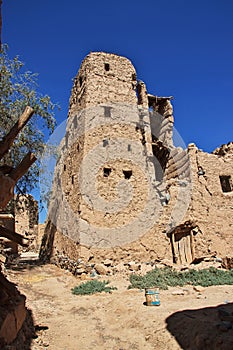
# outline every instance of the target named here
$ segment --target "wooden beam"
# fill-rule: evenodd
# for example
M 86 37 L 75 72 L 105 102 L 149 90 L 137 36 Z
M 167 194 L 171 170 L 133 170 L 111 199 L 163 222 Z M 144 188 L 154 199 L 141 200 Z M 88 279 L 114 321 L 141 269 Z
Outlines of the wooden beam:
M 18 244 L 19 244 L 24 247 L 27 247 L 29 243 L 28 242 L 27 238 L 26 238 L 23 236 L 4 227 L 0 225 L 0 237 L 4 237 Z
M 16 182 L 27 172 L 31 165 L 35 162 L 37 158 L 36 157 L 32 152 L 29 152 L 23 159 L 19 165 L 9 173 L 9 177 L 10 177 Z
M 0 172 L 2 172 L 4 174 L 9 174 L 9 172 L 13 170 L 13 167 L 8 165 L 4 165 L 0 166 Z
M 8 134 L 3 137 L 2 141 L 0 141 L 0 159 L 2 159 L 5 154 L 6 154 L 13 143 L 15 138 L 26 124 L 32 116 L 34 112 L 32 108 L 28 106 L 27 106 L 24 111 L 22 115 L 20 116 L 18 120 L 15 124 L 11 129 Z

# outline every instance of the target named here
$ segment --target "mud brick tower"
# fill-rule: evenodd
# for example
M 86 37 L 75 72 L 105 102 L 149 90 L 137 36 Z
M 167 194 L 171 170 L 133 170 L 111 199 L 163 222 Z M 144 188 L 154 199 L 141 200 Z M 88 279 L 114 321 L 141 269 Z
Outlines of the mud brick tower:
M 70 103 L 65 135 L 59 147 L 59 156 L 55 170 L 52 194 L 45 233 L 41 249 L 41 257 L 45 259 L 64 255 L 75 261 L 79 259 L 96 262 L 105 259 L 115 261 L 152 261 L 166 258 L 175 263 L 188 264 L 208 250 L 216 249 L 216 236 L 212 245 L 207 248 L 208 230 L 213 224 L 216 213 L 209 216 L 207 198 L 210 195 L 204 184 L 207 173 L 213 175 L 214 168 L 218 178 L 216 192 L 212 198 L 215 204 L 221 198 L 226 202 L 232 201 L 232 189 L 231 180 L 232 166 L 230 162 L 232 155 L 231 150 L 227 154 L 224 175 L 219 163 L 220 154 L 209 155 L 199 151 L 193 143 L 186 149 L 173 145 L 173 109 L 171 103 L 172 97 L 162 97 L 148 94 L 144 83 L 137 79 L 135 68 L 127 58 L 103 52 L 92 52 L 85 58 L 74 81 L 70 99 Z M 223 177 L 229 184 L 230 191 L 222 196 L 221 183 Z M 201 189 L 204 200 L 202 209 L 198 203 Z M 200 218 L 200 211 L 205 212 L 205 218 Z M 224 217 L 218 212 L 220 222 Z M 220 255 L 225 248 L 220 248 Z

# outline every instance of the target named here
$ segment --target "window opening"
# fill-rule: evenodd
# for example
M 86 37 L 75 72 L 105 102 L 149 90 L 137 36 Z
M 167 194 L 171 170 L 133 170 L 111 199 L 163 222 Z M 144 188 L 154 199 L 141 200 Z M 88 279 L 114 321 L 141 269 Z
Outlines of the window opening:
M 130 170 L 123 170 L 123 173 L 126 180 L 127 178 L 127 180 L 131 178 L 132 174 L 132 171 Z
M 104 68 L 105 66 L 105 71 L 109 71 L 110 69 L 110 65 L 107 63 L 105 63 Z
M 75 130 L 76 129 L 78 125 L 77 120 L 77 114 L 74 118 L 73 122 L 74 126 Z
M 83 80 L 81 76 L 80 75 L 79 80 L 80 88 L 82 86 Z
M 106 168 L 106 166 L 103 170 L 103 173 L 104 177 L 108 177 L 109 176 L 111 172 L 111 168 Z
M 68 144 L 69 134 L 68 131 L 65 135 L 65 144 L 67 148 L 68 146 Z
M 229 192 L 233 191 L 232 190 L 231 180 L 231 176 L 220 176 L 220 181 L 222 189 L 222 190 L 224 193 Z
M 105 147 L 109 144 L 108 139 L 104 139 L 103 142 L 103 147 Z
M 112 107 L 106 106 L 104 106 L 104 115 L 105 117 L 109 117 L 110 119 L 111 115 L 111 111 Z

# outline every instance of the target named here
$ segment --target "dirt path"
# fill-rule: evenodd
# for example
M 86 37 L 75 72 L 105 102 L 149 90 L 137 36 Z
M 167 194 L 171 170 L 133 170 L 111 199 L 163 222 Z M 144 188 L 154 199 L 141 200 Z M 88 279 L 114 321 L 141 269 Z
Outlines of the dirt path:
M 220 304 L 224 307 L 232 306 L 233 296 L 233 286 L 220 286 L 207 288 L 200 293 L 196 291 L 190 286 L 186 288 L 170 288 L 169 290 L 160 292 L 161 305 L 157 307 L 150 307 L 143 305 L 145 300 L 144 291 L 134 290 L 127 290 L 129 280 L 114 276 L 104 279 L 109 279 L 112 285 L 119 288 L 111 294 L 104 293 L 88 296 L 79 296 L 71 294 L 71 288 L 81 282 L 68 272 L 60 269 L 53 265 L 38 266 L 18 272 L 14 271 L 9 272 L 10 279 L 17 283 L 21 292 L 27 296 L 27 306 L 32 310 L 35 322 L 41 329 L 38 333 L 38 338 L 33 341 L 31 350 L 87 350 L 91 349 L 100 350 L 137 350 L 146 349 L 150 350 L 159 349 L 175 350 L 180 349 L 199 349 L 193 345 L 194 339 L 188 342 L 187 337 L 194 337 L 196 343 L 211 342 L 209 332 L 213 333 L 218 336 L 216 349 L 231 349 L 223 346 L 222 336 L 227 337 L 233 340 L 233 330 L 218 331 L 217 314 L 216 308 L 208 308 Z M 204 349 L 215 349 L 212 345 L 207 345 Z M 198 309 L 198 311 L 180 311 L 189 309 Z M 185 345 L 185 341 L 190 343 L 189 347 Z M 42 329 L 48 327 L 47 331 Z

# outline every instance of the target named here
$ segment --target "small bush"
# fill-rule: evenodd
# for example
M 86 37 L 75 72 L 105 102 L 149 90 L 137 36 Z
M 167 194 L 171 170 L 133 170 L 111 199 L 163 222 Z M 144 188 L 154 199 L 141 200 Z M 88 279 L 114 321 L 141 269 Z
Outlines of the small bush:
M 110 283 L 107 281 L 101 281 L 103 282 L 96 280 L 92 280 L 81 284 L 71 289 L 72 293 L 76 295 L 87 295 L 94 294 L 100 292 L 102 292 L 111 293 L 112 291 L 117 289 L 116 287 L 112 287 L 106 286 Z
M 222 285 L 224 284 L 229 285 L 233 285 L 233 270 L 226 271 L 224 270 L 219 270 L 213 267 L 208 268 L 210 269 L 196 270 L 192 269 L 188 271 L 182 272 L 178 272 L 170 267 L 166 267 L 162 269 L 157 268 L 147 273 L 146 275 L 142 276 L 134 274 L 130 276 L 130 284 L 129 288 L 137 288 L 142 289 L 157 286 L 161 289 L 166 289 L 170 286 L 183 286 L 188 284 L 193 285 L 200 285 L 204 287 L 215 285 Z

